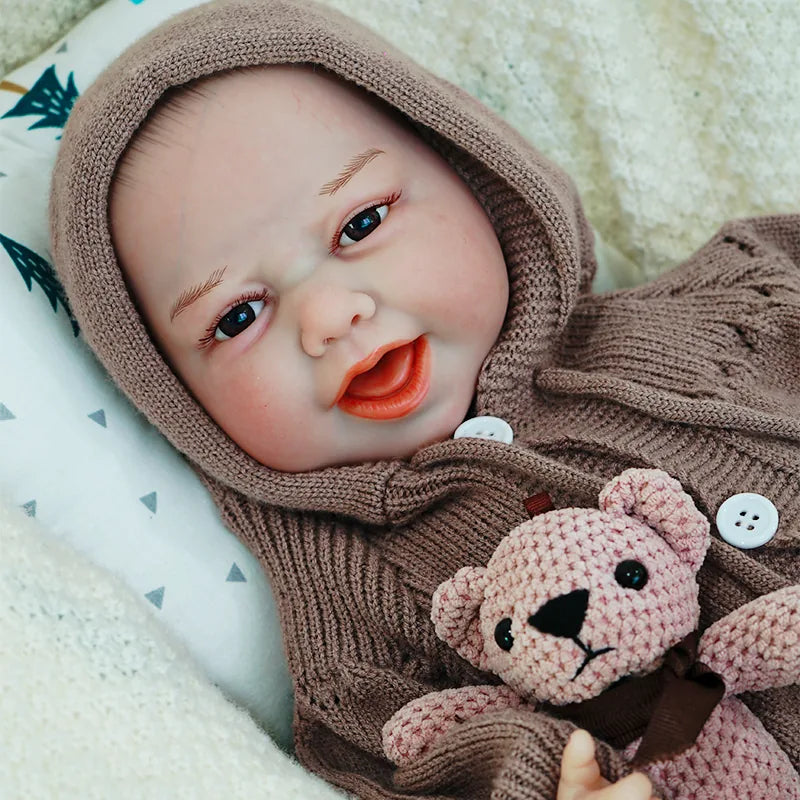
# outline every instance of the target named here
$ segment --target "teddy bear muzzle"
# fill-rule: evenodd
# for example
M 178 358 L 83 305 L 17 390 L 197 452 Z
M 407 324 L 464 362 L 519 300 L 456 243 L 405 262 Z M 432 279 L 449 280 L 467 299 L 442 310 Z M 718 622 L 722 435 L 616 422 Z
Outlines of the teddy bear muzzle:
M 616 648 L 608 647 L 595 650 L 581 641 L 579 635 L 585 619 L 589 600 L 589 589 L 577 589 L 548 600 L 537 612 L 528 618 L 528 623 L 541 632 L 572 640 L 584 654 L 584 659 L 571 680 L 575 680 L 593 659 Z

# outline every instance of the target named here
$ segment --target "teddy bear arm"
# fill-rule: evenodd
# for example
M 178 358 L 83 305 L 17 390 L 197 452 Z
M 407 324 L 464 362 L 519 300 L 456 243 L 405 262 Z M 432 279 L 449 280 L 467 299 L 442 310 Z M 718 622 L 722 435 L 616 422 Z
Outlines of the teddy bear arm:
M 517 707 L 523 703 L 519 695 L 506 685 L 481 685 L 456 688 L 433 692 L 411 701 L 399 709 L 384 726 L 382 731 L 384 752 L 391 761 L 401 766 L 411 762 L 426 751 L 435 740 L 460 723 L 485 712 Z
M 709 627 L 701 638 L 698 654 L 701 661 L 723 677 L 726 687 L 726 694 L 737 694 L 744 691 L 758 691 L 800 682 L 800 586 L 791 586 L 760 597 L 741 607 Z

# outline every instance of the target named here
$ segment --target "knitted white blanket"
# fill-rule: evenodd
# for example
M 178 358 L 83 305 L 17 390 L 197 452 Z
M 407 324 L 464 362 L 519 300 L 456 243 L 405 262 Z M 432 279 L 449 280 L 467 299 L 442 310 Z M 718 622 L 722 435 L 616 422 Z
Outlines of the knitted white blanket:
M 0 502 L 0 796 L 5 800 L 137 800 L 147 798 L 218 800 L 222 798 L 329 800 L 342 796 L 304 770 L 280 750 L 243 711 L 224 699 L 155 620 L 144 604 L 123 583 L 47 533 L 19 509 Z

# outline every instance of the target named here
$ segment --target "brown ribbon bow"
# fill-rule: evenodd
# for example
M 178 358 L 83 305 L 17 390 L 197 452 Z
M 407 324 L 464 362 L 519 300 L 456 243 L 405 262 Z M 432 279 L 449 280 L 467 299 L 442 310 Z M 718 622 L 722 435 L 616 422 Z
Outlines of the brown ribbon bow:
M 564 705 L 540 704 L 539 708 L 557 717 L 569 720 L 617 748 L 622 748 L 643 737 L 631 763 L 636 766 L 673 757 L 693 745 L 705 723 L 724 695 L 725 688 L 723 678 L 697 660 L 698 631 L 694 631 L 668 650 L 663 664 L 657 671 L 644 676 L 624 679 L 596 697 L 586 701 Z

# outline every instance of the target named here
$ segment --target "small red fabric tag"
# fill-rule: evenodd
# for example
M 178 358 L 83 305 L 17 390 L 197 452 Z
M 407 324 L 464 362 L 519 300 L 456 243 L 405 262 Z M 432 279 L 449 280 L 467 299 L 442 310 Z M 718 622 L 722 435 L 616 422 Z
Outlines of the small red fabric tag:
M 553 504 L 552 499 L 547 492 L 540 492 L 527 498 L 523 502 L 525 507 L 531 517 L 533 517 L 551 510 L 555 508 Z

